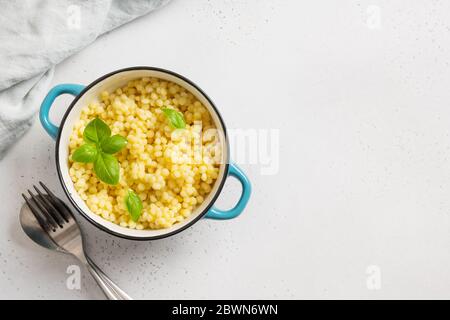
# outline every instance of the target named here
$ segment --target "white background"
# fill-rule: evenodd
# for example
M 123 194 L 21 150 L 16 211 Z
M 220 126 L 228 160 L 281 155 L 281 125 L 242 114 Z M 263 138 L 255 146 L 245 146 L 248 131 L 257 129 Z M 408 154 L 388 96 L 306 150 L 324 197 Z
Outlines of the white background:
M 193 80 L 210 95 L 219 108 L 229 128 L 280 129 L 279 170 L 275 175 L 261 175 L 261 165 L 242 165 L 253 183 L 254 191 L 247 209 L 239 218 L 229 221 L 203 220 L 177 236 L 153 242 L 136 242 L 118 239 L 98 230 L 83 220 L 89 254 L 119 285 L 136 298 L 450 298 L 450 4 L 446 1 L 237 1 L 175 0 L 166 7 L 106 35 L 81 52 L 57 66 L 53 83 L 89 83 L 104 74 L 119 68 L 138 65 L 158 66 L 176 71 Z M 67 267 L 76 262 L 72 258 L 44 250 L 30 241 L 19 228 L 18 213 L 23 202 L 19 194 L 41 179 L 65 200 L 55 171 L 54 144 L 36 120 L 33 127 L 0 163 L 1 214 L 0 235 L 0 298 L 102 298 L 101 293 L 84 269 L 81 290 L 66 289 Z M 238 183 L 228 183 L 220 200 L 222 207 L 231 206 L 239 193 Z M 369 266 L 376 266 L 381 273 L 381 288 L 373 291 L 367 284 Z M 52 117 L 57 122 L 72 98 L 66 97 L 57 100 Z

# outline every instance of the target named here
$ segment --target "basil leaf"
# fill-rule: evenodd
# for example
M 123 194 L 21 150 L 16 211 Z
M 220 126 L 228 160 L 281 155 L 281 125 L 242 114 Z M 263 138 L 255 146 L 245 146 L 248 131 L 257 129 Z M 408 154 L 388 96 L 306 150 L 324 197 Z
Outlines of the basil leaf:
M 179 129 L 184 129 L 186 125 L 184 119 L 183 114 L 173 109 L 167 108 L 163 108 L 162 110 L 165 115 L 169 120 L 172 126 Z
M 72 160 L 76 162 L 87 163 L 89 163 L 94 162 L 97 156 L 97 149 L 95 145 L 91 144 L 85 144 L 76 149 L 72 155 Z
M 119 151 L 125 147 L 127 143 L 127 139 L 120 135 L 113 135 L 113 136 L 103 139 L 100 144 L 102 151 L 109 154 L 113 154 Z
M 125 198 L 125 204 L 129 213 L 130 213 L 131 219 L 136 222 L 137 222 L 139 218 L 141 215 L 143 206 L 140 198 L 131 188 Z
M 101 151 L 98 155 L 94 163 L 94 171 L 99 179 L 104 182 L 111 185 L 116 185 L 119 181 L 120 172 L 120 168 L 118 160 L 113 156 L 109 154 L 103 153 Z
M 87 142 L 99 143 L 100 142 L 105 138 L 109 137 L 111 135 L 111 131 L 108 125 L 100 119 L 99 118 L 95 118 L 87 124 L 86 128 L 84 129 L 83 136 L 84 140 Z

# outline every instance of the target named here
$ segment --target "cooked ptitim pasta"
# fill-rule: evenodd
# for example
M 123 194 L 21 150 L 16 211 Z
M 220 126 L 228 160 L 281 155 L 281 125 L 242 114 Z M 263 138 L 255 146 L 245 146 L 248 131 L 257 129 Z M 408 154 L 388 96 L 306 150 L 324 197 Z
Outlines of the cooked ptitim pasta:
M 91 211 L 112 222 L 124 227 L 139 229 L 155 229 L 168 228 L 190 216 L 197 206 L 201 204 L 211 191 L 218 176 L 222 149 L 219 136 L 214 133 L 215 125 L 207 109 L 194 95 L 184 88 L 172 82 L 155 78 L 144 78 L 131 81 L 123 87 L 111 92 L 102 92 L 98 102 L 93 102 L 83 108 L 79 119 L 75 124 L 69 141 L 69 173 L 76 190 Z M 120 163 L 120 178 L 118 185 L 109 185 L 99 180 L 94 172 L 92 163 L 74 162 L 71 158 L 74 151 L 84 143 L 83 132 L 87 124 L 97 117 L 110 126 L 112 134 L 119 134 L 126 138 L 128 142 L 125 148 L 114 155 Z M 125 204 L 125 197 L 129 189 L 135 190 L 142 202 L 142 213 L 136 222 L 132 220 Z M 174 129 L 161 109 L 168 108 L 181 112 L 186 124 L 185 129 Z M 193 148 L 195 140 L 200 145 L 200 149 Z

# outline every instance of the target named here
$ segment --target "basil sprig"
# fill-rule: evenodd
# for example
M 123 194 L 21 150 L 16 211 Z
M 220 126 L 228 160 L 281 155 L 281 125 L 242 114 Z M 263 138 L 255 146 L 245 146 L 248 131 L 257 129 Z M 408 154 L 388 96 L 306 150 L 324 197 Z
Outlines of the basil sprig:
M 102 140 L 100 144 L 102 151 L 109 154 L 113 154 L 118 152 L 123 149 L 126 145 L 127 141 L 123 136 L 119 135 L 113 135 Z
M 116 185 L 119 181 L 120 171 L 120 167 L 117 159 L 113 155 L 102 152 L 100 152 L 95 160 L 94 165 L 94 170 L 99 179 L 104 182 L 111 185 Z
M 86 143 L 75 150 L 72 156 L 72 160 L 76 162 L 89 163 L 94 163 L 94 171 L 99 179 L 104 182 L 111 185 L 115 185 L 119 182 L 120 172 L 120 166 L 117 158 L 112 155 L 123 149 L 126 145 L 127 141 L 123 136 L 117 135 L 111 136 L 111 131 L 108 125 L 99 118 L 96 118 L 88 123 L 83 133 L 83 138 Z
M 86 142 L 89 143 L 93 143 L 97 144 L 99 143 L 104 139 L 110 136 L 111 136 L 111 131 L 108 125 L 100 119 L 99 118 L 95 118 L 87 124 L 83 133 L 83 137 Z
M 186 125 L 184 119 L 183 114 L 180 112 L 176 110 L 168 108 L 162 108 L 162 110 L 164 114 L 168 119 L 173 127 L 179 129 L 184 129 Z
M 85 163 L 89 163 L 94 162 L 97 157 L 98 153 L 98 151 L 95 145 L 87 143 L 75 150 L 72 156 L 72 160 L 78 162 Z
M 143 206 L 140 198 L 133 190 L 129 189 L 127 194 L 125 198 L 125 204 L 127 209 L 130 214 L 131 218 L 136 223 L 141 215 Z

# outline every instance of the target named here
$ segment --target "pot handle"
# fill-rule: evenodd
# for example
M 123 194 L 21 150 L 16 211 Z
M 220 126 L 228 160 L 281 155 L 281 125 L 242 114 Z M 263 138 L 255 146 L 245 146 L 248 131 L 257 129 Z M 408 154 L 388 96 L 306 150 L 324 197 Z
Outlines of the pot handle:
M 50 90 L 42 102 L 40 109 L 39 115 L 40 121 L 42 125 L 48 134 L 54 139 L 56 139 L 59 129 L 59 127 L 55 125 L 50 121 L 49 116 L 50 109 L 53 103 L 57 97 L 63 94 L 70 94 L 77 97 L 85 87 L 84 85 L 74 84 L 61 84 L 57 85 Z
M 231 219 L 236 217 L 242 213 L 248 202 L 250 197 L 251 191 L 251 184 L 247 177 L 239 167 L 233 163 L 229 163 L 228 176 L 232 176 L 238 179 L 242 186 L 242 193 L 240 198 L 236 205 L 232 209 L 224 211 L 217 208 L 213 206 L 207 213 L 205 217 L 206 218 L 221 220 Z

